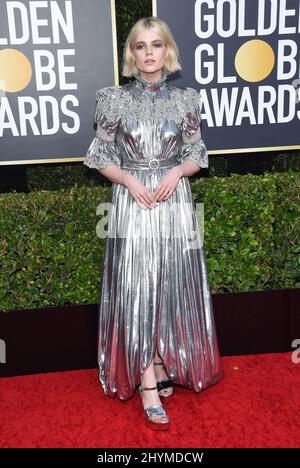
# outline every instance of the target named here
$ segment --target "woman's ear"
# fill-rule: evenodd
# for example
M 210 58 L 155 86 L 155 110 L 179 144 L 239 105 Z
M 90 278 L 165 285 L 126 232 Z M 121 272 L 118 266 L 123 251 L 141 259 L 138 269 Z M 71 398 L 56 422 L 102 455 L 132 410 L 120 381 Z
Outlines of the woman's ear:
M 165 47 L 167 47 L 166 57 L 164 58 L 168 58 L 168 57 L 170 53 L 170 45 L 169 44 Z

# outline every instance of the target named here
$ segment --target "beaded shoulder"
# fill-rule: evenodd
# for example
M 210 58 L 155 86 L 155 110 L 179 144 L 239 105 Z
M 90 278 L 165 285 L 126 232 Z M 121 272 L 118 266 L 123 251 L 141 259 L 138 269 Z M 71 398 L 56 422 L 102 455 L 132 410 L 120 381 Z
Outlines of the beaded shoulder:
M 97 89 L 96 94 L 96 101 L 98 101 L 100 99 L 108 99 L 112 96 L 117 94 L 116 93 L 120 92 L 122 86 L 116 85 L 115 86 L 111 85 L 112 86 L 108 86 Z
M 200 101 L 200 95 L 195 89 L 187 87 L 179 87 L 169 84 L 168 87 L 169 92 L 154 101 L 154 102 L 139 95 L 133 95 L 133 90 L 130 84 L 116 86 L 109 86 L 96 90 L 96 96 L 97 104 L 95 114 L 95 121 L 99 122 L 104 115 L 109 122 L 121 121 L 125 124 L 129 124 L 134 123 L 138 120 L 158 120 L 164 118 L 175 121 L 179 125 L 181 124 L 186 115 L 190 112 L 194 112 Z
M 96 101 L 95 118 L 95 122 L 99 122 L 105 116 L 107 120 L 112 122 L 118 119 L 119 117 L 117 110 L 118 104 L 120 102 L 121 94 L 121 90 L 122 86 L 115 85 L 117 86 L 108 86 L 100 88 L 96 91 Z
M 184 99 L 187 105 L 187 107 L 190 111 L 194 109 L 195 111 L 199 105 L 200 108 L 202 100 L 200 92 L 195 89 L 191 87 L 185 87 L 184 90 Z

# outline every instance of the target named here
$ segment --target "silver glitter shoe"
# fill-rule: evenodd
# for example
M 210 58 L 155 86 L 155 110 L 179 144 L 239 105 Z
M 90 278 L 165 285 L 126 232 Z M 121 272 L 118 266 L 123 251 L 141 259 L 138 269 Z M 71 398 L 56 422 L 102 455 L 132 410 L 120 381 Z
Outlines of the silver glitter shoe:
M 154 430 L 168 430 L 170 421 L 169 417 L 164 409 L 162 405 L 155 405 L 144 409 L 144 413 L 146 417 L 146 426 Z M 142 400 L 142 392 L 145 390 L 154 390 L 158 388 L 157 385 L 154 387 L 145 387 L 141 384 L 139 387 L 139 392 Z

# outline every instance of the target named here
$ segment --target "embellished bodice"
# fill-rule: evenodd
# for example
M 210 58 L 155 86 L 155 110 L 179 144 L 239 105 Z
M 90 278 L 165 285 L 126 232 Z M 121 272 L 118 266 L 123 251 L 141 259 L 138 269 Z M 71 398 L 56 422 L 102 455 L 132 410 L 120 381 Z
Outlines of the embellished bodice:
M 200 94 L 193 88 L 179 88 L 168 83 L 165 70 L 160 80 L 153 82 L 145 80 L 137 73 L 129 83 L 121 86 L 110 86 L 96 90 L 96 106 L 94 119 L 97 126 L 96 135 L 89 148 L 84 162 L 87 166 L 100 169 L 109 164 L 115 164 L 120 167 L 123 159 L 138 160 L 167 159 L 177 155 L 178 160 L 191 159 L 201 167 L 208 167 L 207 151 L 201 135 L 201 118 L 200 109 L 201 101 Z

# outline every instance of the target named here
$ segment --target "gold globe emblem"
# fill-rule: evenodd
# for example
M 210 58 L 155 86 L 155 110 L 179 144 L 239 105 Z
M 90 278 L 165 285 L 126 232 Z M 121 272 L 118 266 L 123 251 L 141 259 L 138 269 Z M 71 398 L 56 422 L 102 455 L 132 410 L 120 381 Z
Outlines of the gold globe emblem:
M 237 51 L 235 59 L 235 68 L 240 77 L 249 82 L 259 82 L 266 78 L 271 72 L 275 63 L 275 55 L 271 46 L 263 40 L 254 39 L 246 42 Z
M 30 62 L 26 56 L 21 52 L 15 49 L 4 49 L 0 51 L 0 89 L 5 92 L 18 92 L 22 90 L 27 87 L 30 82 L 32 75 L 32 67 Z

